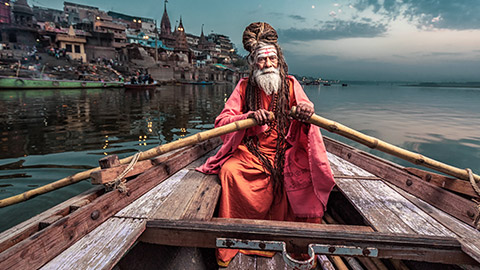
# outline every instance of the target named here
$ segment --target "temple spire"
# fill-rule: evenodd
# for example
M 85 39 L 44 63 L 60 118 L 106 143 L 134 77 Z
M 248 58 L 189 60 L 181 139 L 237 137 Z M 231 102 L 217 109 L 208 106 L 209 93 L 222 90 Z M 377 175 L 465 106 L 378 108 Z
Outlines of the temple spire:
M 164 3 L 164 12 L 161 20 L 160 31 L 161 35 L 164 36 L 170 36 L 172 32 L 169 16 L 168 16 L 166 4 L 168 3 L 168 0 L 165 0 Z

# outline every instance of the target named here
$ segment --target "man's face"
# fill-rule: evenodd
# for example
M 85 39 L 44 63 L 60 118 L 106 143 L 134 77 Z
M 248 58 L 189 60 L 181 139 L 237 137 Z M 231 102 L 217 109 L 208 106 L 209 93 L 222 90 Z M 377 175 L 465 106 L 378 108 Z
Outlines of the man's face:
M 256 52 L 253 75 L 254 78 L 257 84 L 267 95 L 271 95 L 273 93 L 277 93 L 281 86 L 281 81 L 280 72 L 278 68 L 278 64 L 277 51 L 273 45 L 267 45 L 262 47 Z
M 277 68 L 278 66 L 278 60 L 276 48 L 273 46 L 266 46 L 262 48 L 257 52 L 256 61 L 256 65 L 258 70 L 262 70 L 265 68 L 271 68 L 269 67 Z

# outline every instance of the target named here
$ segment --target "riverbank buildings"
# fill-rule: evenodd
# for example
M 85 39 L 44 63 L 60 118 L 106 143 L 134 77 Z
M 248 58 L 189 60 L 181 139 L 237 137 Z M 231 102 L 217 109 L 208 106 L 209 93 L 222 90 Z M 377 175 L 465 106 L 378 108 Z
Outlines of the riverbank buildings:
M 201 35 L 197 36 L 186 32 L 184 25 L 184 18 L 180 17 L 177 25 L 172 27 L 167 10 L 167 1 L 164 1 L 164 9 L 159 26 L 156 20 L 133 15 L 129 15 L 111 11 L 107 12 L 101 10 L 97 7 L 69 2 L 64 2 L 63 10 L 36 6 L 30 7 L 26 0 L 0 0 L 0 58 L 4 58 L 8 49 L 8 57 L 15 58 L 21 53 L 23 58 L 29 52 L 47 52 L 63 50 L 70 59 L 85 63 L 97 63 L 104 60 L 113 60 L 125 63 L 133 63 L 139 68 L 147 69 L 153 67 L 173 68 L 175 73 L 179 70 L 187 70 L 193 75 L 195 69 L 209 67 L 224 69 L 242 57 L 237 55 L 235 48 L 227 36 L 213 33 L 205 35 L 201 24 Z M 195 79 L 195 75 L 179 76 L 187 80 Z

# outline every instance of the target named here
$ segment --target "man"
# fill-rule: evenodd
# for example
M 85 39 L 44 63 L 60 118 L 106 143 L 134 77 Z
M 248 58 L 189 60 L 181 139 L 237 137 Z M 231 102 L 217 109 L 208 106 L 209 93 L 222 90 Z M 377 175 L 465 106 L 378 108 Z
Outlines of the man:
M 216 155 L 210 158 L 198 170 L 205 173 L 218 174 L 221 181 L 222 190 L 219 208 L 219 217 L 316 222 L 320 223 L 327 204 L 329 194 L 334 185 L 333 177 L 327 158 L 325 148 L 319 129 L 305 122 L 314 112 L 313 105 L 308 99 L 300 85 L 293 76 L 287 76 L 288 68 L 280 48 L 277 43 L 277 33 L 268 23 L 257 22 L 249 25 L 243 33 L 243 44 L 245 49 L 250 52 L 248 59 L 251 69 L 250 77 L 240 80 L 215 122 L 216 127 L 247 118 L 253 118 L 259 123 L 256 127 L 227 134 L 222 137 L 224 144 Z M 239 250 L 225 249 L 217 249 L 217 260 L 220 266 L 226 266 Z M 269 256 L 274 256 L 271 252 L 242 250 L 241 253 Z M 295 119 L 288 117 L 292 106 L 297 106 Z

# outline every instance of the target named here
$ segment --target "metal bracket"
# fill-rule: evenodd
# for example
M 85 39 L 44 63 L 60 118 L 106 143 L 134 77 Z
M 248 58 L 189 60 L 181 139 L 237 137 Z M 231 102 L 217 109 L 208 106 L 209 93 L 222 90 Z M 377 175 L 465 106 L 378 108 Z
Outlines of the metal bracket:
M 300 270 L 313 268 L 315 261 L 315 255 L 320 254 L 344 256 L 359 256 L 378 257 L 378 248 L 366 247 L 365 248 L 354 246 L 333 245 L 317 244 L 308 244 L 308 254 L 310 258 L 304 261 L 297 260 L 293 258 L 287 253 L 285 241 L 270 241 L 248 240 L 225 238 L 216 238 L 216 246 L 220 248 L 245 249 L 255 250 L 274 251 L 282 252 L 283 258 L 287 265 L 295 269 L 299 269 Z

